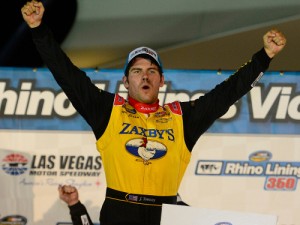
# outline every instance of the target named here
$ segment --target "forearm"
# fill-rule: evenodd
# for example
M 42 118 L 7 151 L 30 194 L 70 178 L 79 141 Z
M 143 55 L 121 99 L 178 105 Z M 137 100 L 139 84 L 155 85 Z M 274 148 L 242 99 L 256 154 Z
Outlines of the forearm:
M 258 79 L 267 69 L 271 60 L 262 48 L 260 51 L 253 55 L 252 59 L 240 68 L 225 81 L 218 85 L 212 90 L 203 96 L 193 102 L 189 102 L 181 103 L 183 113 L 185 140 L 189 149 L 191 150 L 198 139 L 213 123 L 213 122 L 226 113 L 231 105 L 232 105 L 244 95 L 249 92 Z
M 73 223 L 73 225 L 93 225 L 93 224 L 87 211 L 84 205 L 79 201 L 79 202 L 74 205 L 70 206 L 69 206 L 71 218 Z
M 266 53 L 264 49 L 262 49 L 255 54 L 254 54 L 250 61 L 249 61 L 242 66 L 233 74 L 225 81 L 218 85 L 212 90 L 210 94 L 214 94 L 214 97 L 217 102 L 224 103 L 218 105 L 223 105 L 228 107 L 235 103 L 238 100 L 252 89 L 264 73 L 268 68 L 271 60 Z
M 45 24 L 41 24 L 41 25 L 35 28 L 31 29 L 33 40 L 36 46 L 36 48 L 44 62 L 49 69 L 60 86 L 64 89 L 68 90 L 68 88 L 77 89 L 83 84 L 81 83 L 86 83 L 91 84 L 90 80 L 85 73 L 75 66 L 68 57 L 62 50 L 54 38 L 52 33 Z

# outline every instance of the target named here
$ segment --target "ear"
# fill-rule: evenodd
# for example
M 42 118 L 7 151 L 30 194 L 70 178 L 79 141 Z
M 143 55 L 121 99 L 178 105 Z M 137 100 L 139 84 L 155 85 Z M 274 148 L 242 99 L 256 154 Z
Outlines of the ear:
M 128 77 L 127 76 L 123 76 L 122 80 L 125 87 L 127 90 L 129 88 L 129 84 Z
M 164 83 L 164 75 L 162 73 L 160 83 L 160 87 L 163 87 Z

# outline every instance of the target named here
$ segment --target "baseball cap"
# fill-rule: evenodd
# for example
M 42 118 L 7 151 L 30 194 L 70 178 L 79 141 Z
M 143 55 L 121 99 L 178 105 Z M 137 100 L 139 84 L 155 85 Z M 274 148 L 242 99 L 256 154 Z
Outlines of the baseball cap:
M 139 47 L 133 50 L 129 53 L 124 67 L 124 71 L 126 71 L 127 68 L 129 63 L 136 57 L 140 55 L 147 55 L 154 59 L 154 60 L 158 65 L 161 69 L 162 71 L 162 64 L 160 59 L 159 56 L 156 51 L 148 47 L 141 46 L 143 47 Z

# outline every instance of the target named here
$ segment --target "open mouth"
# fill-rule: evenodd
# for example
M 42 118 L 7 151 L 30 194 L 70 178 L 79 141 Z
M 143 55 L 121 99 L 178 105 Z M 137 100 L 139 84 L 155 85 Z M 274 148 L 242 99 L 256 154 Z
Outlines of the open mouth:
M 150 89 L 149 85 L 143 85 L 142 88 L 143 90 L 147 90 Z

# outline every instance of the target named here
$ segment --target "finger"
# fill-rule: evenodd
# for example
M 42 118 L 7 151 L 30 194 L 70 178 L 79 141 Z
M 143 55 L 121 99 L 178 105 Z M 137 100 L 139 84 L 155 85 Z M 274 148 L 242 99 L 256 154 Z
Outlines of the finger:
M 277 44 L 278 45 L 285 45 L 286 43 L 286 39 L 283 34 L 279 32 L 280 33 L 276 33 L 278 34 L 273 38 L 273 42 Z
M 62 199 L 64 195 L 63 189 L 61 185 L 60 184 L 58 188 L 59 196 L 61 199 Z
M 64 186 L 60 185 L 58 187 L 58 191 L 63 194 L 64 192 Z
M 35 7 L 34 7 L 31 5 L 28 4 L 26 5 L 22 8 L 22 13 L 28 16 L 30 16 L 34 11 L 35 13 Z
M 42 5 L 42 3 L 37 1 L 33 1 L 33 5 L 37 7 L 41 7 Z
M 35 8 L 35 12 L 37 15 L 40 14 L 41 9 L 42 5 L 42 3 L 37 1 L 33 1 L 33 5 Z
M 75 188 L 69 185 L 64 185 L 63 187 L 63 191 L 64 193 L 68 193 L 69 194 L 74 192 L 75 190 Z
M 278 46 L 283 45 L 285 44 L 283 40 L 275 40 L 275 42 Z
M 22 11 L 23 12 L 27 15 L 30 15 L 35 12 L 39 11 L 39 9 L 42 5 L 42 3 L 41 2 L 33 1 L 32 2 L 28 2 L 23 6 Z
M 264 36 L 264 40 L 268 43 L 272 42 L 272 40 L 275 36 L 275 33 L 271 30 L 267 32 Z

